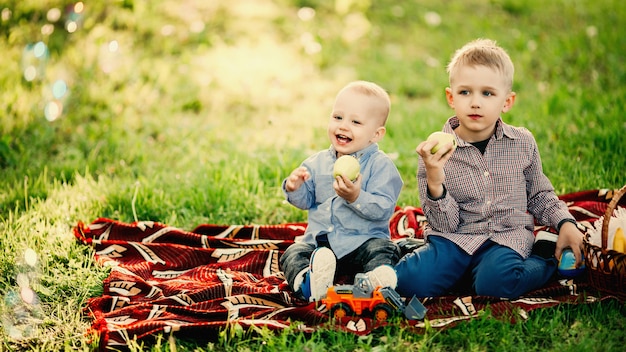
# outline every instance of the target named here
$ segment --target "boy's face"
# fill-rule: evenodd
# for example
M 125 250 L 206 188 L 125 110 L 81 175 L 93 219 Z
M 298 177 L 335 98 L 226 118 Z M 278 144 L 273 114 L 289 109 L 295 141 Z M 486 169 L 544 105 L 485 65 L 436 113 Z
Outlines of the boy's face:
M 348 89 L 340 92 L 337 96 L 329 122 L 328 127 L 328 135 L 332 144 L 337 151 L 337 157 L 347 154 L 351 154 L 365 148 L 371 144 L 379 141 L 385 135 L 385 128 L 383 125 L 383 105 L 378 98 L 369 96 L 352 89 Z
M 501 114 L 510 110 L 515 100 L 515 93 L 510 90 L 503 75 L 496 70 L 485 66 L 463 66 L 456 69 L 455 73 L 450 82 L 451 86 L 445 90 L 448 103 L 454 110 L 460 124 L 454 132 L 467 142 L 476 142 L 486 140 L 493 134 L 496 123 Z

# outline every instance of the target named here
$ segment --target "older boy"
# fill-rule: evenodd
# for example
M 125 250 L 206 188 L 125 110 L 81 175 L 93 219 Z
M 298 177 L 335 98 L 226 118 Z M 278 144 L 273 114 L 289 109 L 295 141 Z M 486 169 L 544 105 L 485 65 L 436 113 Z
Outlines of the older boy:
M 456 52 L 448 66 L 450 88 L 445 89 L 448 105 L 456 111 L 443 127 L 443 131 L 455 135 L 458 146 L 455 150 L 450 142 L 432 155 L 430 151 L 438 142 L 424 141 L 415 148 L 419 155 L 418 178 L 421 205 L 428 220 L 427 244 L 401 259 L 396 268 L 398 276 L 398 292 L 407 296 L 429 297 L 448 293 L 464 275 L 469 275 L 474 293 L 481 295 L 514 298 L 545 284 L 555 272 L 559 255 L 567 246 L 573 249 L 579 266 L 582 261 L 582 235 L 564 203 L 558 199 L 550 182 L 543 172 L 538 147 L 532 134 L 527 129 L 506 125 L 499 114 L 509 112 L 517 96 L 512 90 L 514 67 L 507 53 L 493 41 L 480 39 L 467 44 Z M 532 255 L 534 240 L 533 231 L 535 220 L 558 229 L 558 240 L 548 252 L 536 245 Z
M 393 269 L 399 258 L 398 248 L 390 239 L 389 220 L 395 208 L 396 202 L 403 184 L 399 173 L 391 159 L 379 149 L 377 144 L 386 133 L 385 125 L 390 109 L 390 100 L 386 90 L 371 82 L 355 81 L 346 86 L 337 94 L 327 130 L 331 145 L 328 150 L 321 151 L 309 157 L 283 181 L 282 187 L 288 201 L 298 208 L 308 210 L 308 225 L 302 240 L 291 245 L 281 257 L 280 264 L 291 287 L 300 297 L 310 301 L 317 301 L 325 297 L 327 288 L 333 284 L 336 276 L 361 272 L 368 273 L 374 284 L 395 287 L 396 279 Z M 336 159 L 344 155 L 351 155 L 358 159 L 361 168 L 360 174 L 353 183 L 345 174 L 333 178 L 333 167 Z

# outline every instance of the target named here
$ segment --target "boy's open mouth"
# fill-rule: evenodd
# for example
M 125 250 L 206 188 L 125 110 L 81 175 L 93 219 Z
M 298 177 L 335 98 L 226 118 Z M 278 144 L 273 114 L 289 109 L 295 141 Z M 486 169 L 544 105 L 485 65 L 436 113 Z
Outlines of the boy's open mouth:
M 336 140 L 337 138 L 338 142 L 342 144 L 349 143 L 352 139 L 344 135 L 336 135 Z

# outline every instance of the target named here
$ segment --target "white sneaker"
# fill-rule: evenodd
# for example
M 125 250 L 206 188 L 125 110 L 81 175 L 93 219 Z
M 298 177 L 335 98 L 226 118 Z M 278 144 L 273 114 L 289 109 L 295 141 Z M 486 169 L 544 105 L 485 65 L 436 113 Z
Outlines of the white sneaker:
M 389 287 L 393 289 L 397 288 L 397 275 L 394 268 L 389 265 L 382 265 L 377 267 L 373 270 L 366 273 L 374 287 L 380 286 L 385 287 Z
M 309 301 L 318 301 L 327 296 L 327 289 L 333 285 L 336 268 L 336 258 L 332 250 L 326 247 L 319 247 L 312 253 L 310 261 L 308 277 L 308 283 L 310 286 L 310 297 L 308 297 Z

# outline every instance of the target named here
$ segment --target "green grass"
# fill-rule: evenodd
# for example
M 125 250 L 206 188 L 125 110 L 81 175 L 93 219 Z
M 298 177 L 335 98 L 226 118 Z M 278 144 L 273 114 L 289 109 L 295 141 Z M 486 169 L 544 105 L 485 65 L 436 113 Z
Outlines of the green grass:
M 508 50 L 516 66 L 515 92 L 519 95 L 513 110 L 503 117 L 507 122 L 528 127 L 537 137 L 544 168 L 559 194 L 586 189 L 622 187 L 626 180 L 626 121 L 623 109 L 626 105 L 625 38 L 619 29 L 626 19 L 626 9 L 618 0 L 566 0 L 545 2 L 538 0 L 444 1 L 347 1 L 295 0 L 214 2 L 185 0 L 88 2 L 79 30 L 71 34 L 64 30 L 65 15 L 54 24 L 53 34 L 42 34 L 50 8 L 65 9 L 69 1 L 6 0 L 1 6 L 0 44 L 2 68 L 0 78 L 0 180 L 0 296 L 5 297 L 16 289 L 21 258 L 28 247 L 38 252 L 37 268 L 32 274 L 33 288 L 40 298 L 41 320 L 31 339 L 13 340 L 0 328 L 0 350 L 92 350 L 98 343 L 84 335 L 90 321 L 80 313 L 87 298 L 99 295 L 107 271 L 94 263 L 92 250 L 75 242 L 71 231 L 78 221 L 90 222 L 100 216 L 126 221 L 153 220 L 189 230 L 201 223 L 272 224 L 306 220 L 306 213 L 284 203 L 279 187 L 282 179 L 313 151 L 327 147 L 326 118 L 337 90 L 351 79 L 375 80 L 391 92 L 393 106 L 382 148 L 394 156 L 405 183 L 398 205 L 419 205 L 415 176 L 417 158 L 414 147 L 452 114 L 442 93 L 447 83 L 445 65 L 456 48 L 477 37 L 492 37 Z M 462 350 L 623 350 L 626 320 L 624 304 L 608 302 L 586 306 L 564 306 L 530 313 L 528 322 L 506 324 L 486 316 L 447 330 L 416 335 L 393 327 L 362 338 L 346 333 L 323 331 L 307 336 L 293 330 L 282 333 L 226 331 L 209 344 L 162 336 L 151 346 L 132 345 L 133 350 L 305 350 L 309 351 Z M 42 78 L 28 83 L 21 75 L 20 62 L 26 45 L 44 40 L 50 51 Z M 70 92 L 63 100 L 64 113 L 53 122 L 45 120 L 44 107 L 51 97 L 51 87 L 58 78 L 66 81 Z M 313 7 L 316 15 L 310 20 L 298 19 L 298 8 Z M 108 43 L 116 40 L 120 51 L 107 53 Z M 1 300 L 0 313 L 9 313 L 10 302 Z M 101 69 L 105 66 L 115 68 L 107 74 Z

